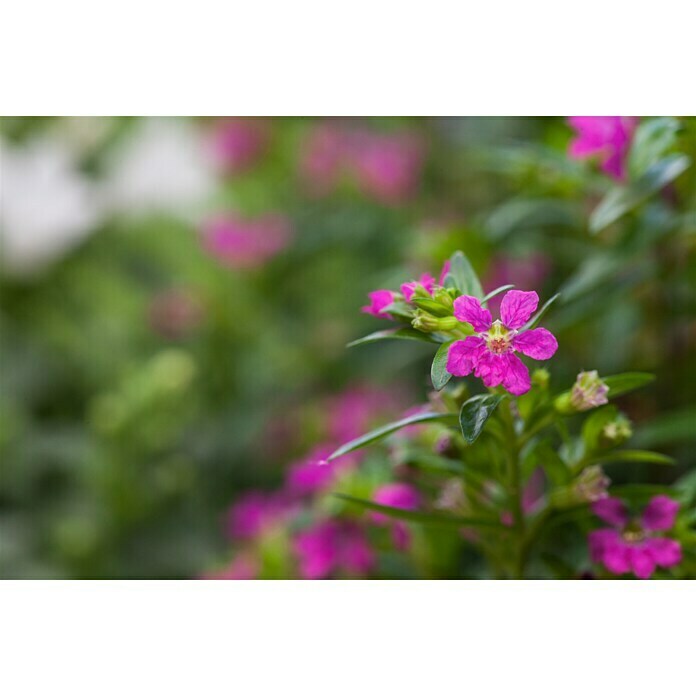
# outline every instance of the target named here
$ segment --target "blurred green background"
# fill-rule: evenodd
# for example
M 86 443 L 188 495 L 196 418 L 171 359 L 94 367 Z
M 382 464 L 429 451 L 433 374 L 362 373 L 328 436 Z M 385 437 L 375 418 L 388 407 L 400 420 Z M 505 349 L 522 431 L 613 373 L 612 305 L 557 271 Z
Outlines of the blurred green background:
M 695 177 L 691 168 L 656 195 L 636 201 L 622 218 L 593 235 L 588 222 L 600 199 L 617 184 L 587 161 L 572 160 L 566 152 L 573 132 L 564 118 L 503 118 L 227 119 L 185 118 L 9 118 L 2 121 L 0 239 L 0 576 L 11 578 L 182 578 L 203 576 L 227 553 L 224 512 L 245 490 L 277 488 L 289 466 L 321 441 L 326 400 L 362 384 L 388 391 L 401 411 L 425 400 L 431 352 L 411 342 L 383 343 L 346 350 L 346 342 L 384 326 L 360 310 L 369 291 L 433 273 L 456 248 L 468 254 L 488 289 L 509 282 L 547 297 L 560 290 L 563 297 L 545 322 L 561 344 L 551 367 L 554 385 L 570 385 L 580 369 L 611 373 L 634 370 L 655 372 L 658 380 L 628 402 L 638 445 L 676 456 L 677 469 L 635 468 L 625 479 L 669 483 L 695 467 L 696 365 Z M 684 118 L 672 149 L 695 158 L 696 119 Z

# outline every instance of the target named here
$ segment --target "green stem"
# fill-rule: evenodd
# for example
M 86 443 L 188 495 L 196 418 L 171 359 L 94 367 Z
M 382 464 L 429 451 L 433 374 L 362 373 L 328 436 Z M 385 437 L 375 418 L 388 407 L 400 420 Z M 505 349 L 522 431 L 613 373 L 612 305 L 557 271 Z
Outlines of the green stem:
M 504 403 L 500 409 L 508 440 L 508 457 L 509 461 L 508 488 L 512 509 L 514 531 L 517 539 L 517 545 L 514 569 L 514 576 L 520 579 L 524 577 L 526 558 L 525 548 L 526 544 L 525 536 L 526 532 L 523 504 L 523 495 L 520 466 L 520 441 L 515 430 L 513 417 L 508 403 Z

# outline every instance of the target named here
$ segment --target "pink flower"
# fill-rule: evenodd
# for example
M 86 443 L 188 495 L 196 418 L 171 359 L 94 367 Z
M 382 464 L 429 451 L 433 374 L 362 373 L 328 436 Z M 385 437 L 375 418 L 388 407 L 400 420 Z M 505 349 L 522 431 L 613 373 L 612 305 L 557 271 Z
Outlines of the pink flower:
M 294 541 L 294 550 L 298 557 L 301 575 L 306 579 L 316 579 L 327 578 L 335 574 L 341 573 L 360 576 L 368 574 L 374 565 L 374 555 L 362 528 L 353 522 L 332 519 L 319 522 L 312 527 L 298 534 Z
M 523 488 L 522 497 L 522 511 L 525 515 L 533 512 L 538 505 L 542 500 L 544 493 L 544 473 L 542 468 L 537 468 L 532 474 Z M 514 522 L 513 516 L 510 511 L 504 511 L 501 515 L 501 522 L 507 526 L 513 526 Z
M 327 403 L 328 415 L 328 430 L 331 438 L 342 444 L 365 433 L 376 417 L 394 408 L 395 402 L 394 394 L 378 389 L 365 386 L 359 386 L 348 389 L 332 399 Z
M 655 534 L 667 531 L 673 527 L 679 507 L 677 502 L 664 495 L 659 495 L 652 498 L 644 510 L 641 518 L 631 520 L 624 504 L 620 499 L 610 497 L 599 500 L 593 504 L 592 509 L 598 517 L 613 527 L 599 529 L 590 533 L 588 538 L 592 562 L 603 564 L 611 573 L 619 575 L 632 572 L 640 579 L 647 579 L 652 575 L 657 567 L 669 568 L 681 562 L 681 546 L 677 541 Z
M 625 175 L 625 160 L 638 119 L 634 117 L 606 116 L 575 116 L 568 119 L 569 124 L 576 130 L 577 134 L 570 144 L 569 153 L 572 158 L 581 159 L 598 156 L 603 171 L 618 180 L 623 180 Z
M 373 497 L 374 502 L 386 506 L 406 510 L 413 510 L 418 507 L 420 500 L 419 492 L 412 486 L 406 483 L 397 482 L 380 487 L 375 493 Z M 391 526 L 395 548 L 402 550 L 406 550 L 410 544 L 410 533 L 407 526 L 403 521 L 390 519 L 385 513 L 371 512 L 370 517 L 371 521 L 378 525 Z
M 254 491 L 241 496 L 230 509 L 227 515 L 227 530 L 230 537 L 240 540 L 254 539 L 265 531 L 268 527 L 277 522 L 285 516 L 289 510 L 288 504 L 278 494 L 270 494 Z
M 392 204 L 402 202 L 414 193 L 417 187 L 422 163 L 422 153 L 420 145 L 410 134 L 403 133 L 387 134 L 365 133 L 362 138 L 357 139 L 356 146 L 351 156 L 354 171 L 360 187 L 368 194 L 381 201 Z
M 249 268 L 259 266 L 284 249 L 290 242 L 292 235 L 290 225 L 286 219 L 277 215 L 267 215 L 254 219 L 246 219 L 231 215 L 216 218 L 206 223 L 203 228 L 204 244 L 207 250 L 228 266 L 236 268 Z
M 234 117 L 218 120 L 212 130 L 210 143 L 213 157 L 223 171 L 227 173 L 234 174 L 247 170 L 255 164 L 263 153 L 268 143 L 268 125 L 263 119 Z
M 435 278 L 426 273 L 421 276 L 420 280 L 407 282 L 401 285 L 401 292 L 406 302 L 410 302 L 417 287 L 420 285 L 432 296 L 435 285 Z
M 301 162 L 301 172 L 315 194 L 324 195 L 332 192 L 345 180 L 354 184 L 365 194 L 384 203 L 393 204 L 402 202 L 416 191 L 422 165 L 422 144 L 409 132 L 379 133 L 342 123 L 329 122 L 313 128 L 305 145 Z
M 546 360 L 553 356 L 558 347 L 556 339 L 548 330 L 541 328 L 520 331 L 537 308 L 538 298 L 537 293 L 511 290 L 503 298 L 500 311 L 501 319 L 493 322 L 490 311 L 483 308 L 479 300 L 471 296 L 461 296 L 454 301 L 454 316 L 461 321 L 470 323 L 477 334 L 451 344 L 448 355 L 447 370 L 455 376 L 466 376 L 473 372 L 489 388 L 502 384 L 505 389 L 516 396 L 528 392 L 531 386 L 528 369 L 514 353 L 518 351 L 536 360 Z
M 206 575 L 203 579 L 220 580 L 251 580 L 257 578 L 259 573 L 259 565 L 257 559 L 248 553 L 241 553 L 235 557 L 229 565 L 221 570 Z
M 382 310 L 394 302 L 395 297 L 392 291 L 384 289 L 380 289 L 367 294 L 370 299 L 370 304 L 362 307 L 360 311 L 371 314 L 377 317 L 391 319 L 392 317 L 387 313 Z

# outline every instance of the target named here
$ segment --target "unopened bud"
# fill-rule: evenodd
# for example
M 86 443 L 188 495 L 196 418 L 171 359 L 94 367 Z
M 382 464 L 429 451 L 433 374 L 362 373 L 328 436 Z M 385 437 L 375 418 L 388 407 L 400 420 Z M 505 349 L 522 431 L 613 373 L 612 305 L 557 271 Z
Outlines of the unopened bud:
M 633 434 L 630 420 L 623 415 L 619 415 L 613 420 L 604 425 L 600 434 L 600 443 L 605 446 L 618 446 L 628 440 Z
M 574 486 L 574 490 L 579 499 L 584 502 L 593 502 L 608 497 L 608 488 L 611 483 L 610 479 L 606 475 L 601 467 L 594 465 L 583 470 L 576 480 Z
M 575 383 L 572 388 L 570 402 L 573 407 L 578 411 L 585 411 L 608 403 L 608 386 L 600 379 L 597 370 L 586 372 L 581 372 L 578 376 Z
M 549 371 L 544 368 L 540 368 L 533 371 L 531 378 L 532 384 L 539 387 L 544 388 L 548 387 L 550 376 Z
M 417 310 L 414 318 L 412 321 L 412 326 L 417 329 L 426 333 L 438 331 L 451 331 L 455 329 L 459 323 L 457 319 L 453 316 L 445 317 L 436 317 L 422 310 Z

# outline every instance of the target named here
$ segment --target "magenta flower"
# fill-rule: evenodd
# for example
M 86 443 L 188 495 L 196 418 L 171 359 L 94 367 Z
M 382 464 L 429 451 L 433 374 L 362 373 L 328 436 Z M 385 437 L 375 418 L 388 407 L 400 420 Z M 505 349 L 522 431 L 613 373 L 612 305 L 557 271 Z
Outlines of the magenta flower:
M 428 293 L 432 295 L 436 282 L 435 278 L 426 273 L 425 272 L 418 281 L 410 281 L 401 285 L 401 292 L 406 302 L 410 302 L 416 289 L 420 284 Z
M 652 498 L 644 510 L 640 519 L 631 520 L 624 504 L 620 499 L 609 497 L 596 501 L 592 507 L 595 514 L 614 528 L 603 528 L 591 532 L 588 538 L 592 562 L 603 564 L 611 573 L 619 575 L 632 572 L 640 579 L 647 579 L 652 575 L 657 567 L 669 568 L 681 562 L 681 546 L 677 541 L 655 534 L 667 531 L 673 527 L 679 507 L 679 503 L 664 495 L 657 495 Z
M 249 553 L 241 553 L 236 556 L 229 565 L 221 570 L 213 572 L 204 576 L 204 579 L 217 580 L 249 580 L 256 579 L 259 574 L 259 562 Z
M 362 307 L 360 311 L 371 314 L 377 317 L 391 319 L 392 317 L 387 313 L 382 310 L 394 302 L 395 296 L 391 290 L 381 289 L 368 293 L 368 297 L 370 298 L 370 304 Z
M 334 480 L 336 472 L 335 466 L 325 464 L 326 457 L 330 455 L 334 448 L 332 447 L 321 446 L 314 449 L 307 458 L 290 466 L 286 478 L 286 488 L 290 494 L 299 496 L 308 495 L 325 490 L 331 486 Z
M 283 217 L 271 214 L 254 219 L 241 218 L 234 215 L 222 216 L 209 221 L 203 227 L 204 244 L 207 250 L 228 266 L 236 268 L 248 268 L 260 266 L 285 248 L 291 241 L 292 233 L 288 221 Z
M 521 330 L 537 308 L 538 298 L 537 293 L 511 290 L 503 297 L 500 310 L 501 320 L 492 321 L 490 310 L 483 308 L 477 297 L 461 296 L 454 301 L 454 315 L 459 321 L 470 323 L 477 334 L 451 344 L 448 355 L 447 371 L 456 376 L 466 376 L 473 372 L 489 388 L 502 384 L 505 389 L 516 396 L 526 393 L 531 387 L 529 372 L 515 352 L 520 352 L 536 360 L 547 360 L 553 356 L 558 346 L 556 339 L 549 331 L 543 328 Z
M 343 573 L 353 576 L 362 576 L 368 574 L 374 565 L 374 555 L 362 528 L 353 522 L 337 520 L 324 520 L 297 535 L 294 541 L 294 550 L 298 557 L 301 576 L 306 579 L 316 579 L 327 578 L 333 575 Z
M 600 162 L 603 171 L 618 180 L 623 180 L 625 176 L 625 160 L 638 119 L 634 117 L 606 116 L 575 116 L 568 119 L 569 124 L 576 130 L 577 134 L 570 144 L 569 153 L 572 158 L 581 159 L 597 156 Z
M 420 502 L 419 492 L 412 486 L 406 483 L 397 482 L 382 486 L 375 493 L 373 497 L 374 502 L 386 506 L 406 510 L 413 510 L 417 508 Z M 380 512 L 371 512 L 370 517 L 371 521 L 377 524 L 391 527 L 393 541 L 396 548 L 400 550 L 406 550 L 410 544 L 410 533 L 407 526 L 403 521 L 395 520 Z
M 242 172 L 255 164 L 263 153 L 268 143 L 268 126 L 263 120 L 255 118 L 225 118 L 216 123 L 211 136 L 211 147 L 213 156 L 223 171 L 232 174 Z
M 395 394 L 379 389 L 366 386 L 355 386 L 330 399 L 326 405 L 328 412 L 328 430 L 330 437 L 340 444 L 344 443 L 363 434 L 377 417 L 394 408 L 396 401 Z
M 422 165 L 422 151 L 419 143 L 410 134 L 404 133 L 386 134 L 366 133 L 356 139 L 356 147 L 350 154 L 356 177 L 361 188 L 376 199 L 389 204 L 402 202 L 416 191 Z
M 249 540 L 257 537 L 273 524 L 281 520 L 289 511 L 288 503 L 278 495 L 253 491 L 240 497 L 230 509 L 227 515 L 227 530 L 230 537 L 239 540 Z

